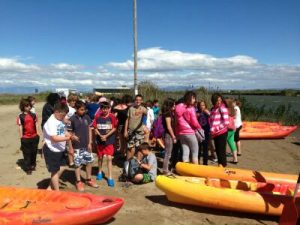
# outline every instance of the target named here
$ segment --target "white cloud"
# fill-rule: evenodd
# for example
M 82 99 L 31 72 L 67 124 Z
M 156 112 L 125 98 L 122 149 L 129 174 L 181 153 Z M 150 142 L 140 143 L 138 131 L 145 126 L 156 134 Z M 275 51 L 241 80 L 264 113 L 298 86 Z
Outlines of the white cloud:
M 18 59 L 12 58 L 0 58 L 0 71 L 18 71 L 25 72 L 36 71 L 40 69 L 40 67 L 36 65 L 30 64 L 25 64 L 18 61 Z
M 300 88 L 300 65 L 271 65 L 263 64 L 253 57 L 244 55 L 239 55 L 220 58 L 205 54 L 176 51 L 171 51 L 160 48 L 149 48 L 138 51 L 139 60 L 138 63 L 138 81 L 151 81 L 161 87 L 183 86 L 186 87 L 193 85 L 194 87 L 201 86 L 226 89 L 277 88 Z M 52 89 L 58 87 L 69 87 L 81 89 L 90 90 L 95 87 L 111 87 L 125 85 L 132 86 L 133 82 L 133 62 L 129 59 L 122 62 L 111 62 L 105 65 L 101 65 L 90 68 L 84 65 L 61 63 L 46 65 L 38 65 L 25 63 L 21 58 L 0 58 L 0 87 L 32 87 L 48 89 Z
M 76 70 L 81 69 L 84 67 L 80 65 L 76 65 L 64 63 L 59 63 L 57 64 L 51 64 L 52 67 L 59 70 Z
M 193 69 L 216 68 L 232 68 L 244 66 L 251 66 L 256 64 L 257 60 L 251 57 L 247 56 L 240 55 L 228 58 L 217 58 L 209 55 L 196 53 L 186 53 L 179 51 L 172 51 L 166 50 L 156 47 L 142 50 L 138 52 L 138 66 L 139 70 L 144 71 L 160 71 L 184 69 Z M 133 70 L 133 61 L 129 60 L 120 63 L 114 62 L 108 63 L 108 66 L 114 68 L 122 70 Z

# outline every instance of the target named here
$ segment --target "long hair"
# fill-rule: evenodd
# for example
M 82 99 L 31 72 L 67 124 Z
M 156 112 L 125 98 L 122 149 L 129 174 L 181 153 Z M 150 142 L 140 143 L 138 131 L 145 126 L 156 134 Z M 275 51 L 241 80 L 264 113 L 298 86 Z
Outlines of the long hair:
M 162 107 L 162 114 L 164 115 L 171 114 L 172 109 L 175 103 L 175 99 L 169 98 L 168 98 L 164 100 Z
M 208 105 L 207 107 L 207 104 L 205 100 L 200 100 L 197 104 L 197 108 L 200 113 L 201 109 L 201 103 L 204 103 L 207 110 Z
M 221 98 L 223 103 L 225 103 L 225 102 L 222 95 L 219 93 L 213 93 L 211 97 L 211 101 L 213 106 L 215 106 L 217 102 L 219 97 Z
M 196 100 L 196 93 L 193 91 L 187 91 L 184 96 L 183 99 L 184 99 L 184 103 L 188 106 L 192 105 L 191 104 L 191 103 L 193 96 Z
M 229 116 L 234 117 L 235 116 L 235 112 L 233 103 L 233 99 L 229 98 L 226 98 L 226 102 L 225 100 L 228 109 L 229 115 Z
M 48 102 L 53 108 L 55 104 L 59 102 L 60 98 L 59 94 L 57 93 L 50 93 L 47 97 L 46 101 Z

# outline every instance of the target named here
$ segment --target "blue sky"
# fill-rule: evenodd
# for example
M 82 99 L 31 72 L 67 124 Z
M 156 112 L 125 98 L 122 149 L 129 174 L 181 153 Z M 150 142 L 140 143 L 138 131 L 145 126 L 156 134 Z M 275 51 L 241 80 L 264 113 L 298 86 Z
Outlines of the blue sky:
M 294 0 L 154 0 L 137 0 L 138 10 L 139 80 L 150 80 L 162 87 L 182 85 L 206 86 L 210 85 L 226 89 L 277 88 L 300 88 L 300 1 Z M 36 87 L 42 89 L 58 87 L 87 88 L 106 86 L 132 85 L 132 58 L 133 54 L 132 15 L 132 0 L 91 0 L 87 1 L 71 0 L 0 0 L 0 87 Z

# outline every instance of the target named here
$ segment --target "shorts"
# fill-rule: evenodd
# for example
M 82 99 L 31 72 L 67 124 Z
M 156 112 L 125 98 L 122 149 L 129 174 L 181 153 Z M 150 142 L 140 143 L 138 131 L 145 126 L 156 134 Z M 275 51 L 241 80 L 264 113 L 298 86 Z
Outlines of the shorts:
M 137 131 L 133 134 L 129 134 L 128 139 L 128 149 L 136 148 L 140 147 L 138 146 L 144 142 L 144 131 Z
M 238 142 L 240 139 L 239 135 L 240 131 L 242 128 L 242 126 L 241 126 L 237 128 L 235 132 L 234 139 L 235 142 Z
M 85 148 L 82 148 L 78 149 L 74 149 L 74 163 L 76 167 L 80 167 L 83 164 L 87 165 L 85 164 L 92 163 L 94 161 L 93 154 L 90 152 Z
M 101 157 L 105 155 L 113 156 L 114 154 L 114 145 L 110 144 L 111 145 L 97 145 L 97 151 L 98 157 Z
M 50 173 L 55 173 L 59 171 L 61 166 L 66 166 L 67 164 L 65 151 L 63 152 L 54 152 L 50 150 L 46 144 L 44 144 L 43 149 L 44 156 L 46 165 L 47 168 Z
M 151 174 L 145 173 L 143 175 L 143 180 L 140 182 L 143 184 L 149 183 L 153 181 L 150 175 Z

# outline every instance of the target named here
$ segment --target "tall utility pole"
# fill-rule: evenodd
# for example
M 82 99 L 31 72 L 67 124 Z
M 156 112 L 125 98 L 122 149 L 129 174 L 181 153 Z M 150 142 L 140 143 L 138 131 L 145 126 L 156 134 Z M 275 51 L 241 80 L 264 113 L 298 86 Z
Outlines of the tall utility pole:
M 136 0 L 133 0 L 133 18 L 133 24 L 134 42 L 134 94 L 137 95 L 138 93 L 137 75 L 137 5 Z

